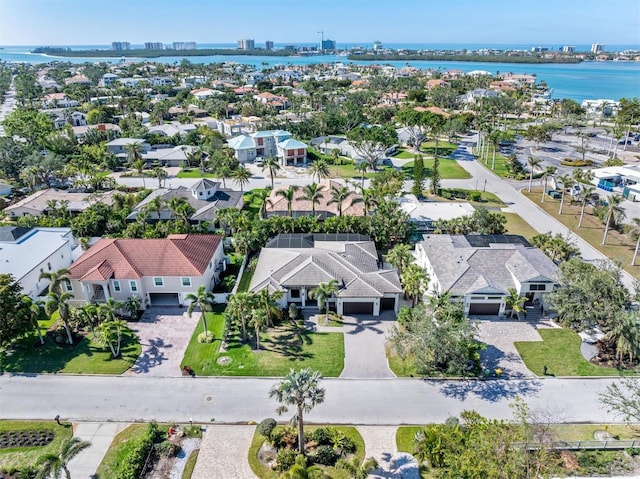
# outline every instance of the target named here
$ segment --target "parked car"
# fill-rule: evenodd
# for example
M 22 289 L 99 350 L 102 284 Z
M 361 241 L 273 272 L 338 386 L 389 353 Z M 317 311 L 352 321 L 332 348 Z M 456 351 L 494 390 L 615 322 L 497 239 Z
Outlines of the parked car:
M 254 164 L 257 166 L 262 166 L 264 162 L 264 159 L 261 157 L 256 157 Z

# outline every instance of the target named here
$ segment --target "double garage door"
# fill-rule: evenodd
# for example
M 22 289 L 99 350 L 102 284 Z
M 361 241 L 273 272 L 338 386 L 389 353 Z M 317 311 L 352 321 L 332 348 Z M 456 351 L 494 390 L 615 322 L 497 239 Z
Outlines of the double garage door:
M 179 293 L 150 293 L 150 300 L 152 306 L 177 306 L 180 304 L 179 297 Z
M 343 302 L 343 314 L 347 315 L 352 314 L 367 314 L 372 315 L 373 313 L 374 306 L 373 302 Z
M 501 303 L 470 303 L 469 316 L 478 315 L 490 315 L 494 316 L 499 314 L 500 308 Z

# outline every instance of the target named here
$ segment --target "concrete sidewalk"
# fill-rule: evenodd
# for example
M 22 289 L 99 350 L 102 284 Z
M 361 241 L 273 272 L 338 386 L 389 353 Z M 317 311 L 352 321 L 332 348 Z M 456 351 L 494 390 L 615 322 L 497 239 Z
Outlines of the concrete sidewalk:
M 87 422 L 75 424 L 73 436 L 91 443 L 91 446 L 81 452 L 68 463 L 69 470 L 73 479 L 89 479 L 93 478 L 98 467 L 116 435 L 128 425 L 125 423 L 103 423 Z
M 255 426 L 221 425 L 209 425 L 201 443 L 197 462 L 192 475 L 192 479 L 216 479 L 239 478 L 247 479 L 256 478 L 248 463 L 248 453 L 254 434 Z
M 417 462 L 410 454 L 404 453 L 398 453 L 396 445 L 396 433 L 398 428 L 395 426 L 356 426 L 361 435 L 365 443 L 365 458 L 374 457 L 378 462 L 379 468 L 368 476 L 371 479 L 420 479 L 419 466 Z

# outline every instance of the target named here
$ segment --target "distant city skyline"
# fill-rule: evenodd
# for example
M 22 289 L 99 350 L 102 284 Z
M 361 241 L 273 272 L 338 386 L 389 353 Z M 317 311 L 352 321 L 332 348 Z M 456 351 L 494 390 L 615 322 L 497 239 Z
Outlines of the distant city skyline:
M 281 43 L 320 43 L 322 30 L 325 38 L 335 40 L 338 46 L 342 43 L 372 43 L 375 39 L 387 43 L 559 44 L 564 45 L 601 43 L 607 45 L 640 45 L 640 2 L 624 0 L 539 0 L 535 3 L 506 0 L 456 0 L 452 1 L 414 0 L 325 0 L 321 2 L 306 2 L 298 0 L 238 0 L 231 2 L 216 0 L 111 0 L 107 3 L 90 0 L 0 0 L 0 45 L 109 45 L 115 41 L 143 44 L 147 42 L 161 42 L 234 43 L 241 39 L 254 39 L 257 46 L 264 46 L 265 39 Z

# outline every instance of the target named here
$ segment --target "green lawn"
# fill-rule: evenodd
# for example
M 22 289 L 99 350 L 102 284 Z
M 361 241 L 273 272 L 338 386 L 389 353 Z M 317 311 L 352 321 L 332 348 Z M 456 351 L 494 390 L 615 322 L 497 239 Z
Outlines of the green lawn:
M 640 262 L 635 266 L 630 265 L 635 247 L 635 241 L 628 235 L 611 228 L 608 234 L 606 245 L 601 245 L 604 233 L 604 224 L 598 217 L 594 215 L 591 207 L 586 208 L 581 229 L 577 227 L 579 221 L 581 208 L 579 204 L 570 204 L 569 198 L 565 198 L 562 215 L 559 214 L 560 200 L 554 200 L 547 195 L 543 204 L 541 200 L 541 188 L 536 185 L 529 194 L 525 188 L 521 193 L 568 228 L 575 234 L 579 236 L 610 259 L 620 261 L 621 267 L 636 278 L 640 279 Z
M 192 451 L 187 460 L 185 466 L 184 471 L 183 469 L 182 479 L 191 479 L 198 457 L 199 453 L 199 449 L 195 449 L 197 450 Z
M 480 199 L 477 201 L 472 201 L 467 195 L 477 190 L 455 189 L 451 189 L 443 188 L 440 196 L 428 194 L 427 198 L 434 201 L 461 202 L 470 202 L 473 206 L 496 207 L 506 207 L 506 204 L 496 195 L 490 192 L 483 191 L 479 191 L 480 195 Z M 467 197 L 457 197 L 453 193 L 456 192 L 464 192 Z M 446 198 L 447 195 L 452 196 L 451 198 Z
M 215 178 L 215 175 L 212 173 L 203 173 L 200 169 L 196 168 L 187 170 L 183 169 L 175 176 L 178 178 L 184 178 L 188 179 L 193 178 Z
M 573 331 L 566 329 L 541 329 L 537 330 L 544 341 L 520 342 L 514 343 L 526 366 L 535 374 L 542 376 L 544 366 L 548 366 L 548 373 L 557 376 L 619 376 L 620 370 L 600 367 L 590 363 L 583 357 L 580 351 L 581 338 Z
M 415 435 L 421 428 L 421 426 L 402 426 L 397 429 L 396 434 L 396 442 L 397 448 L 399 452 L 405 452 L 413 454 L 414 450 L 414 439 Z
M 258 217 L 262 208 L 264 202 L 262 194 L 264 193 L 265 189 L 254 189 L 243 194 L 243 198 L 244 204 L 244 209 L 246 210 L 255 217 Z
M 389 367 L 394 374 L 398 377 L 415 377 L 419 376 L 415 368 L 412 358 L 410 357 L 404 360 L 398 356 L 395 352 L 391 346 L 386 349 L 387 360 L 388 358 Z
M 248 461 L 251 468 L 255 475 L 261 479 L 276 479 L 281 476 L 277 472 L 272 470 L 258 459 L 257 454 L 265 440 L 256 430 L 248 454 Z M 355 427 L 347 426 L 332 426 L 344 433 L 347 437 L 353 441 L 356 446 L 356 456 L 361 464 L 365 460 L 365 445 L 362 437 Z M 330 477 L 334 479 L 349 479 L 350 477 L 344 470 L 333 467 L 329 467 L 321 466 L 324 472 Z M 305 426 L 305 432 L 312 431 L 321 426 L 317 425 L 315 426 Z
M 222 306 L 217 306 L 217 311 L 209 316 L 208 326 L 216 338 L 212 344 L 199 344 L 196 337 L 203 331 L 201 323 L 196 327 L 186 351 L 181 365 L 190 365 L 198 375 L 219 376 L 285 376 L 291 368 L 298 368 L 310 367 L 321 372 L 325 377 L 338 377 L 344 366 L 344 343 L 342 333 L 319 333 L 311 332 L 290 323 L 283 324 L 261 334 L 261 350 L 256 352 L 253 348 L 254 344 L 251 340 L 243 345 L 235 334 L 230 337 L 227 351 L 220 353 L 221 338 L 224 334 L 224 318 L 221 310 Z M 230 360 L 227 365 L 220 365 L 217 361 L 222 355 Z
M 539 233 L 535 229 L 530 226 L 522 217 L 515 213 L 506 213 L 502 213 L 507 219 L 506 228 L 508 233 L 518 235 L 524 236 L 527 240 L 531 241 L 533 237 Z
M 331 177 L 342 178 L 356 178 L 360 179 L 362 175 L 361 171 L 356 169 L 355 164 L 346 164 L 342 165 L 329 165 L 329 173 Z M 369 170 L 365 174 L 365 178 L 371 179 L 375 176 L 376 172 Z
M 55 433 L 54 440 L 46 446 L 18 448 L 4 448 L 0 449 L 0 470 L 20 469 L 27 466 L 33 466 L 41 455 L 52 453 L 57 453 L 63 440 L 70 438 L 72 434 L 71 424 L 62 422 L 62 426 L 58 426 L 55 421 L 10 421 L 0 420 L 0 431 L 44 429 L 51 430 Z
M 442 179 L 464 179 L 471 178 L 471 175 L 453 159 L 440 157 L 439 160 L 439 171 Z M 424 158 L 425 174 L 425 178 L 428 179 L 434 163 L 434 159 Z M 402 166 L 402 171 L 404 171 L 408 178 L 413 178 L 413 172 L 414 162 L 412 161 Z
M 60 346 L 47 338 L 45 345 L 41 346 L 35 333 L 27 336 L 17 342 L 13 351 L 0 357 L 0 371 L 5 372 L 40 373 L 104 374 L 118 375 L 123 373 L 133 365 L 141 352 L 141 347 L 135 334 L 128 330 L 124 336 L 121 351 L 121 358 L 113 360 L 109 349 L 93 341 L 87 336 L 78 344 L 72 348 Z M 52 321 L 42 322 L 46 325 Z M 40 329 L 44 329 L 42 323 Z
M 245 269 L 239 283 L 238 288 L 238 292 L 244 292 L 248 291 L 254 271 L 253 270 L 249 270 L 249 268 L 245 267 Z
M 477 161 L 478 163 L 483 165 L 487 168 L 491 170 L 497 175 L 504 178 L 508 178 L 512 177 L 510 169 L 507 167 L 509 160 L 505 157 L 496 153 L 495 165 L 492 169 L 493 163 L 493 154 L 490 154 L 488 159 L 484 158 L 482 159 L 478 158 Z

